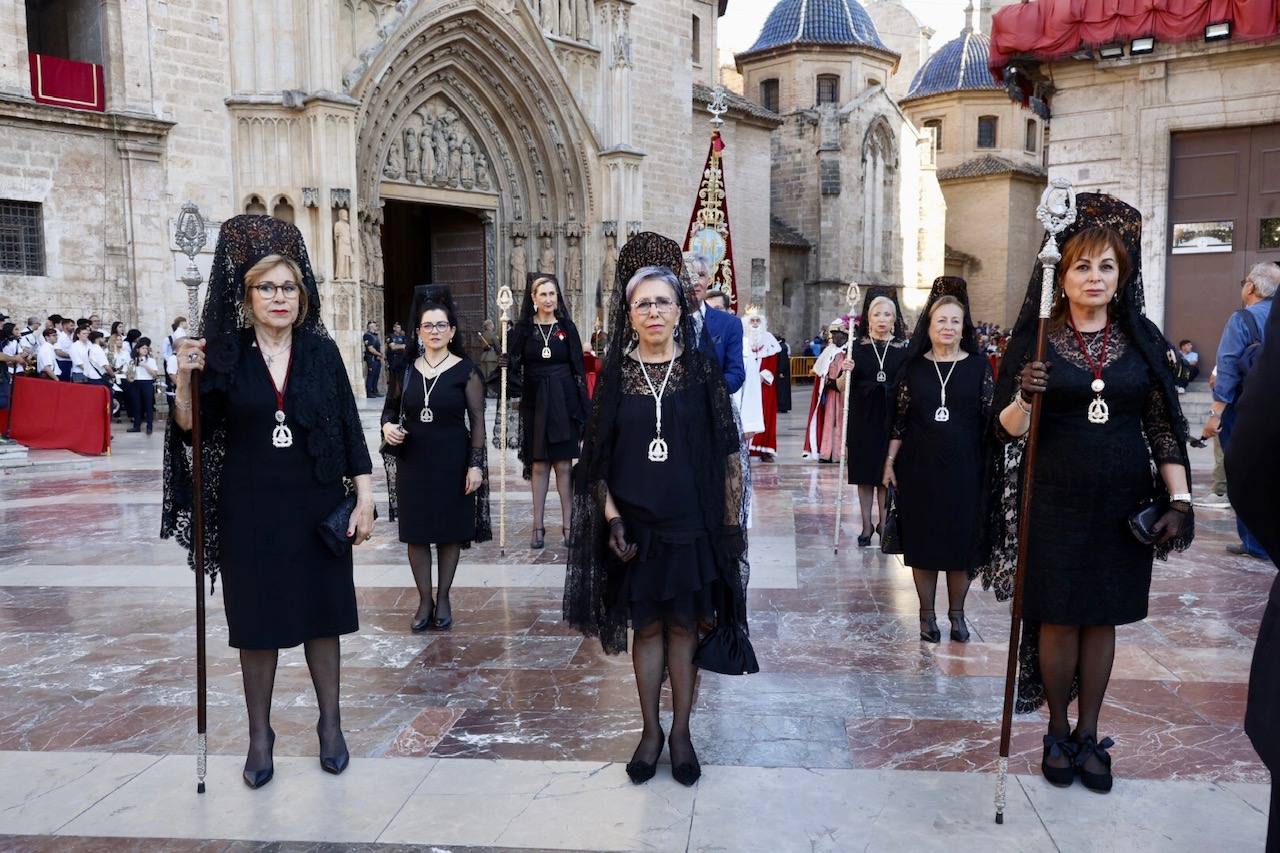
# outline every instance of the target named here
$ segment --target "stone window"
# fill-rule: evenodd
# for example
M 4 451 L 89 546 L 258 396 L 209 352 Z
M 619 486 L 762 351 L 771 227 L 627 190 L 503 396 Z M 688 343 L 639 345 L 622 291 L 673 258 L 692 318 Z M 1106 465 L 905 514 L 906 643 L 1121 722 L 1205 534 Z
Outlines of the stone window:
M 997 148 L 998 117 L 988 115 L 979 117 L 978 124 L 977 148 Z
M 943 123 L 941 119 L 928 119 L 923 124 L 924 128 L 933 130 L 933 148 L 935 153 L 942 151 L 943 137 Z
M 45 275 L 45 264 L 42 219 L 42 207 L 40 203 L 9 200 L 0 200 L 0 273 L 39 276 Z
M 27 49 L 32 53 L 96 64 L 104 64 L 103 33 L 100 8 L 104 4 L 97 0 L 63 0 L 59 2 L 39 2 L 35 0 L 26 0 Z
M 837 104 L 839 101 L 839 87 L 840 79 L 838 75 L 819 75 L 817 78 L 817 85 L 816 100 L 818 105 L 829 104 Z
M 875 78 L 869 77 L 866 84 L 867 88 L 872 88 L 881 85 L 881 81 Z
M 761 104 L 764 108 L 773 112 L 779 112 L 779 80 L 775 78 L 771 78 L 760 82 L 760 100 Z
M 1033 119 L 1027 119 L 1025 126 L 1025 137 L 1024 150 L 1028 153 L 1034 154 L 1038 151 L 1039 139 L 1038 127 L 1037 122 Z
M 694 64 L 701 64 L 701 22 L 699 16 L 693 14 L 692 18 L 691 41 L 691 58 Z

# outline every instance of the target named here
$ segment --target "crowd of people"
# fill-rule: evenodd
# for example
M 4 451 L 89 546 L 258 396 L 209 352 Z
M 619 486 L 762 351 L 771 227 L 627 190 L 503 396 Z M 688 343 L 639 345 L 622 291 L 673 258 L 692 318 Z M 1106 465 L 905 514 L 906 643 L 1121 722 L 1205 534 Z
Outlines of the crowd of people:
M 0 382 L 0 408 L 7 408 L 12 392 L 12 381 L 20 375 L 44 380 L 103 386 L 110 390 L 114 419 L 123 417 L 129 423 L 128 432 L 153 433 L 157 394 L 172 395 L 178 371 L 176 355 L 178 344 L 186 334 L 187 318 L 176 317 L 158 347 L 137 328 L 127 328 L 123 321 L 114 321 L 105 329 L 99 314 L 76 318 L 53 313 L 42 319 L 29 315 L 21 325 L 0 312 L 0 362 L 4 367 Z
M 894 288 L 869 287 L 857 316 L 833 319 L 816 355 L 804 453 L 820 462 L 843 462 L 862 504 L 859 544 L 902 555 L 916 583 L 921 641 L 942 641 L 934 605 L 940 572 L 946 575 L 950 640 L 969 641 L 964 601 L 975 578 L 1004 601 L 1012 595 L 1019 550 L 1025 555 L 1018 709 L 1049 708 L 1041 767 L 1048 782 L 1106 791 L 1112 786 L 1111 756 L 1099 723 L 1115 655 L 1116 627 L 1146 618 L 1153 563 L 1194 538 L 1186 423 L 1180 404 L 1191 350 L 1171 346 L 1143 311 L 1140 213 L 1106 194 L 1081 193 L 1075 222 L 1059 235 L 1061 255 L 1044 359 L 1034 356 L 1042 271 L 1036 262 L 1016 326 L 974 325 L 963 279 L 939 277 L 909 337 Z M 449 631 L 458 619 L 449 596 L 464 549 L 492 538 L 486 433 L 491 374 L 505 368 L 516 450 L 533 495 L 529 548 L 546 547 L 545 501 L 555 474 L 566 565 L 562 618 L 613 653 L 630 651 L 643 729 L 626 771 L 634 783 L 648 781 L 668 748 L 674 778 L 689 786 L 701 776 L 690 724 L 698 670 L 741 675 L 759 670 L 748 637 L 747 598 L 752 456 L 772 460 L 778 451 L 777 414 L 790 407 L 789 352 L 757 308 L 733 315 L 705 257 L 685 255 L 675 241 L 644 231 L 618 251 L 617 294 L 587 350 L 555 274 L 529 273 L 504 354 L 491 326 L 479 331 L 487 356 L 472 363 L 448 286 L 418 287 L 409 314 L 383 341 L 371 323 L 363 342 L 372 397 L 383 362 L 389 367 L 380 433 L 392 515 L 419 598 L 406 626 L 409 631 Z M 156 355 L 137 331 L 54 317 L 5 330 L 6 372 L 32 370 L 50 381 L 172 383 L 162 534 L 190 544 L 192 513 L 202 512 L 206 572 L 222 579 L 231 646 L 239 649 L 249 724 L 244 781 L 257 789 L 274 775 L 271 695 L 279 649 L 304 644 L 317 698 L 320 764 L 340 774 L 349 762 L 340 717 L 340 636 L 358 628 L 351 548 L 374 537 L 372 464 L 340 353 L 318 320 L 320 297 L 301 235 L 294 226 L 266 216 L 237 216 L 223 224 L 199 341 L 187 336 L 180 316 Z M 1280 267 L 1259 263 L 1242 283 L 1243 310 L 1231 316 L 1218 351 L 1214 409 L 1202 433 L 1220 437 L 1243 493 L 1249 486 L 1232 433 L 1248 393 L 1243 380 L 1259 363 Z M 191 455 L 192 371 L 202 371 L 203 453 Z M 1020 550 L 1023 464 L 1035 459 L 1029 540 Z M 1265 555 L 1272 531 L 1254 534 L 1241 523 L 1241 553 Z M 266 515 L 236 496 L 270 493 L 291 512 Z M 669 684 L 674 715 L 668 733 L 658 716 L 664 682 Z M 1034 455 L 1027 450 L 1034 406 L 1041 410 Z M 152 401 L 130 389 L 134 417 Z M 192 494 L 193 464 L 203 467 L 202 492 Z

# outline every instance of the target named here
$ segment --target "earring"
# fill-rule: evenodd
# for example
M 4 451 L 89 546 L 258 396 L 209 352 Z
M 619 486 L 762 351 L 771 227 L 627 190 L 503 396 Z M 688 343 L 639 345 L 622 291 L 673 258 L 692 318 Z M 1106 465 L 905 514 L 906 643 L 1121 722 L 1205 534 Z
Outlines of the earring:
M 681 339 L 681 330 L 678 324 L 673 333 L 673 337 L 675 341 L 679 342 Z
M 630 332 L 629 341 L 633 347 L 634 346 L 638 345 L 639 338 L 638 333 L 633 327 Z

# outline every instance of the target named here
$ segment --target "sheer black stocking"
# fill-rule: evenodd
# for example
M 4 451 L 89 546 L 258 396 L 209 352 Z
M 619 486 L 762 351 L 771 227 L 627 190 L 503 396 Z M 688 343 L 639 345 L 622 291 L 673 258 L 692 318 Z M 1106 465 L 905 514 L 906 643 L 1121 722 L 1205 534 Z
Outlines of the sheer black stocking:
M 655 763 L 662 750 L 663 738 L 659 713 L 665 656 L 662 625 L 660 621 L 635 630 L 632 642 L 632 657 L 643 724 L 643 730 L 640 741 L 631 760 L 650 764 Z
M 556 478 L 556 486 L 560 501 L 562 516 L 562 535 L 567 541 L 571 525 L 572 499 L 572 479 L 571 472 L 572 462 L 567 460 L 553 462 Z
M 919 601 L 921 630 L 927 632 L 930 628 L 928 619 L 934 615 L 938 575 L 937 571 L 913 569 L 912 573 Z
M 1043 623 L 1040 627 L 1039 648 L 1041 674 L 1043 679 L 1046 699 L 1050 714 L 1049 734 L 1055 737 L 1065 737 L 1071 732 L 1068 711 L 1071 685 L 1076 673 L 1080 648 L 1080 626 Z M 1048 764 L 1054 767 L 1068 767 L 1071 758 L 1065 754 L 1057 758 L 1049 757 Z
M 546 526 L 544 520 L 546 498 L 549 488 L 551 468 L 550 463 L 543 461 L 534 461 L 531 466 L 531 483 L 533 502 L 532 515 L 534 529 L 542 529 Z
M 418 623 L 429 616 L 433 607 L 432 580 L 432 557 L 430 545 L 408 545 L 408 554 L 410 565 L 420 600 L 414 619 Z
M 451 605 L 449 595 L 460 558 L 461 547 L 459 543 L 437 545 L 439 567 L 438 572 L 438 585 L 436 601 L 436 619 L 447 620 L 451 615 Z
M 240 657 L 250 739 L 245 766 L 246 771 L 265 770 L 272 762 L 272 739 L 270 733 L 270 710 L 279 650 L 253 650 L 241 649 Z
M 693 662 L 698 640 L 697 632 L 671 623 L 667 628 L 667 666 L 671 681 L 673 716 L 670 738 L 672 767 L 697 762 L 689 728 L 696 684 L 697 670 Z
M 1111 674 L 1115 650 L 1115 626 L 1084 626 L 1080 628 L 1078 660 L 1079 680 L 1078 719 L 1075 735 L 1081 741 L 1087 734 L 1098 740 L 1098 720 Z M 1094 773 L 1103 773 L 1107 768 L 1091 753 L 1083 767 L 1087 770 Z
M 317 727 L 321 756 L 334 756 L 345 751 L 345 743 L 341 729 L 339 698 L 340 676 L 340 640 L 336 636 L 309 640 L 304 643 L 305 655 L 316 695 L 319 712 Z
M 859 484 L 858 491 L 861 511 L 862 525 L 862 536 L 866 537 L 870 536 L 873 531 L 872 522 L 872 506 L 874 499 L 875 486 L 869 485 L 863 485 Z
M 971 582 L 967 570 L 947 571 L 948 607 L 951 612 L 963 612 L 967 595 Z

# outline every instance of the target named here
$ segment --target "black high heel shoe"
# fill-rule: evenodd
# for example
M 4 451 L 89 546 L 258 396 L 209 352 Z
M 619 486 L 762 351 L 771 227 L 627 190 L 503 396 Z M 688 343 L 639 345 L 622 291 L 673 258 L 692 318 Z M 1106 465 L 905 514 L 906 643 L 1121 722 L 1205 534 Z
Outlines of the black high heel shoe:
M 339 775 L 346 769 L 349 764 L 350 755 L 345 743 L 345 738 L 342 738 L 343 744 L 341 752 L 332 756 L 328 756 L 321 754 L 319 758 L 320 765 L 325 772 L 335 775 Z M 317 728 L 318 737 L 320 727 L 318 723 Z
M 435 618 L 430 628 L 435 631 L 450 631 L 454 621 L 450 610 L 450 615 L 442 617 Z
M 967 643 L 970 638 L 970 632 L 967 626 L 963 610 L 954 611 L 948 610 L 948 617 L 951 625 L 950 632 L 950 637 L 952 641 L 960 643 Z
M 659 733 L 659 751 L 652 762 L 646 762 L 633 758 L 625 767 L 626 772 L 633 784 L 640 785 L 650 780 L 656 774 L 656 767 L 666 743 L 665 735 L 660 728 Z
M 672 765 L 672 775 L 675 780 L 686 787 L 691 787 L 699 780 L 701 773 L 700 763 L 690 744 L 691 760 Z
M 434 620 L 435 607 L 433 603 L 425 618 L 411 622 L 411 629 L 413 633 L 420 633 L 427 630 L 431 626 Z
M 941 637 L 941 632 L 937 624 L 935 612 L 932 610 L 920 610 L 920 621 L 922 626 L 920 632 L 920 639 L 925 642 L 934 643 L 940 643 Z
M 870 533 L 859 534 L 857 538 L 857 543 L 859 547 L 866 547 L 870 546 L 872 534 Z
M 1115 744 L 1109 736 L 1098 743 L 1093 735 L 1086 735 L 1083 740 L 1076 740 L 1075 745 L 1077 751 L 1074 758 L 1075 769 L 1078 773 L 1084 786 L 1089 790 L 1100 793 L 1109 793 L 1113 785 L 1111 766 L 1112 762 L 1107 750 Z M 1086 763 L 1091 756 L 1097 758 L 1104 768 L 1103 772 L 1099 773 L 1086 770 Z
M 274 730 L 269 728 L 269 754 L 270 760 L 266 768 L 255 770 L 244 769 L 242 775 L 245 785 L 252 789 L 257 789 L 263 787 L 272 780 L 274 771 L 273 756 L 270 755 L 273 751 L 275 739 Z
M 1043 738 L 1042 775 L 1048 782 L 1058 787 L 1068 787 L 1072 785 L 1076 772 L 1075 764 L 1077 760 L 1077 745 L 1069 736 L 1057 737 L 1047 733 Z M 1064 759 L 1068 762 L 1066 767 L 1053 766 L 1048 763 L 1050 758 Z
M 534 550 L 538 550 L 543 548 L 545 544 L 545 528 L 533 528 L 531 537 L 530 548 Z

